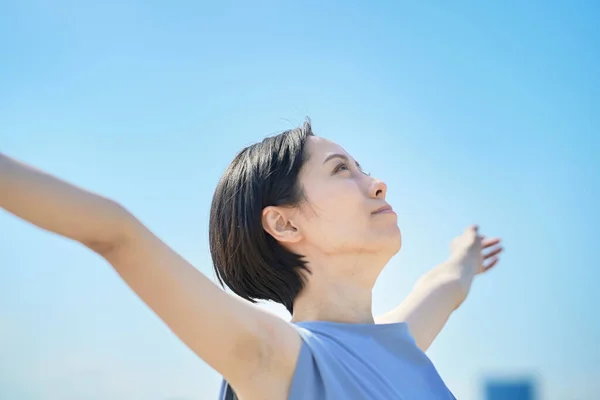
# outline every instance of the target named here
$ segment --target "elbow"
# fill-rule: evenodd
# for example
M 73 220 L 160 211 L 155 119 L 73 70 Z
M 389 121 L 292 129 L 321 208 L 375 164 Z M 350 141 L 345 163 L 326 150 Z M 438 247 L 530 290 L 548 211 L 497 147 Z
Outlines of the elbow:
M 104 258 L 108 258 L 113 254 L 127 242 L 137 221 L 133 215 L 128 212 L 128 210 L 118 203 L 110 201 L 108 208 L 108 212 L 104 219 L 100 232 L 93 237 L 81 241 L 82 244 Z

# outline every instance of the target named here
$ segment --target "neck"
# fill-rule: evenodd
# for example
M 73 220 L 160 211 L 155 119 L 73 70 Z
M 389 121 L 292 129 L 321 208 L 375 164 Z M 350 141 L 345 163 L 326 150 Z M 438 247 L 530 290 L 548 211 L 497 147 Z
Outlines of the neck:
M 294 303 L 294 312 L 292 321 L 296 322 L 303 321 L 327 321 L 349 323 L 374 323 L 372 311 L 372 289 L 380 269 L 372 264 L 373 260 L 363 260 L 364 262 L 358 262 L 357 257 L 353 256 L 351 262 L 328 262 L 325 266 L 321 263 L 309 263 L 309 267 L 312 273 L 308 277 L 306 286 L 297 297 Z

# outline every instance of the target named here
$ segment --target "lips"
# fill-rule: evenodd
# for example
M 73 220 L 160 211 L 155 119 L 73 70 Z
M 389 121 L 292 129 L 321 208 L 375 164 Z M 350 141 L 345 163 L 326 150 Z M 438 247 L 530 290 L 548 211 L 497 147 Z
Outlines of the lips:
M 374 214 L 388 213 L 392 213 L 394 212 L 392 207 L 390 205 L 387 205 L 383 206 L 371 213 Z

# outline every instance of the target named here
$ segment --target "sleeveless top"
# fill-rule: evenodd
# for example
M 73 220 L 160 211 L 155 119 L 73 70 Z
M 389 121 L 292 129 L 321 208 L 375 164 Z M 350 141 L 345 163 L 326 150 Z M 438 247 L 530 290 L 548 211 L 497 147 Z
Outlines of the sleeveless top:
M 418 348 L 414 339 L 410 334 L 406 323 L 374 324 L 353 324 L 324 321 L 308 321 L 293 324 L 302 338 L 302 345 L 290 389 L 288 400 L 435 400 L 456 400 L 444 383 L 429 358 Z M 223 380 L 219 400 L 233 400 L 238 399 L 227 383 Z

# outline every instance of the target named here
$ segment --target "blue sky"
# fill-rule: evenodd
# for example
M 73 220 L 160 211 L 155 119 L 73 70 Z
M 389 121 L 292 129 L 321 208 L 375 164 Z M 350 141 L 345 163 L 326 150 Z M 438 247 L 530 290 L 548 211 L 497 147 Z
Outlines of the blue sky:
M 381 313 L 401 301 L 418 277 L 446 257 L 451 238 L 474 221 L 488 234 L 502 236 L 507 251 L 497 269 L 478 279 L 466 303 L 455 314 L 428 353 L 458 399 L 479 400 L 484 377 L 527 376 L 537 380 L 544 399 L 600 399 L 600 347 L 598 234 L 600 186 L 600 29 L 600 7 L 592 1 L 413 2 L 303 1 L 213 2 L 71 1 L 9 1 L 0 4 L 0 150 L 75 183 L 118 200 L 206 275 L 213 277 L 207 243 L 207 223 L 211 196 L 220 174 L 239 149 L 270 134 L 295 126 L 308 114 L 317 133 L 342 144 L 369 170 L 389 184 L 389 200 L 397 210 L 404 239 L 403 251 L 388 265 L 375 290 L 374 312 Z M 121 281 L 105 262 L 79 245 L 39 230 L 4 213 L 0 214 L 0 399 L 123 399 L 176 400 L 215 398 L 220 378 L 187 350 Z M 286 317 L 281 307 L 266 307 Z

